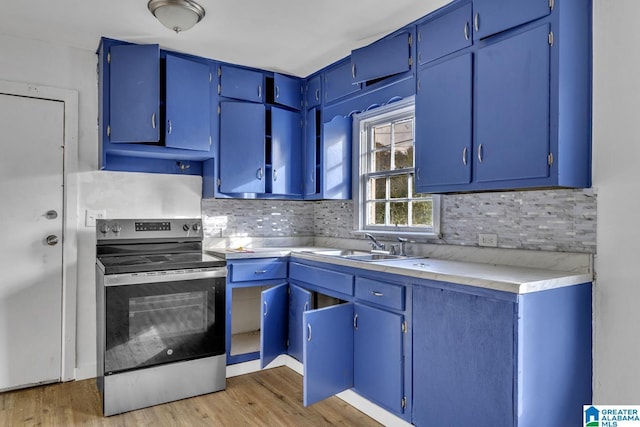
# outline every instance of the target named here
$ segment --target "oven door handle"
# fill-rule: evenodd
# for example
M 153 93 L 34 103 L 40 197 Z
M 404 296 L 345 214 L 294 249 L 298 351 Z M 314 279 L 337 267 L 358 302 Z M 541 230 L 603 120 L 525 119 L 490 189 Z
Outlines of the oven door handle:
M 104 286 L 114 286 L 153 283 L 158 283 L 180 281 L 215 278 L 225 278 L 227 275 L 226 267 L 221 267 L 202 270 L 175 270 L 155 272 L 117 274 L 108 274 L 104 275 Z

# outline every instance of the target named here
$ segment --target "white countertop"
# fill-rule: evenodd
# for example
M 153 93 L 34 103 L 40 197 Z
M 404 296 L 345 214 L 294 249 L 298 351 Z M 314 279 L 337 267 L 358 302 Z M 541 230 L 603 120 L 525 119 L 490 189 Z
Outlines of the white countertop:
M 297 247 L 266 247 L 264 248 L 253 248 L 242 251 L 230 249 L 208 249 L 212 254 L 228 259 L 243 259 L 287 256 L 291 255 L 297 258 L 327 263 L 424 279 L 440 281 L 501 291 L 522 294 L 591 282 L 593 278 L 590 273 L 577 273 L 506 265 L 421 258 L 367 262 L 347 259 L 335 256 L 319 255 L 310 252 L 329 248 Z

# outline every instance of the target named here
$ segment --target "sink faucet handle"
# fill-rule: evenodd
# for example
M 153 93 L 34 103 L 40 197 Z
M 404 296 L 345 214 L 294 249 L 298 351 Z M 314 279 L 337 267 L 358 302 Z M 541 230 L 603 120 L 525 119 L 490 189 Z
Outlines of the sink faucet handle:
M 406 248 L 405 246 L 409 239 L 401 237 L 397 237 L 397 239 L 400 243 L 400 255 L 402 256 L 406 256 Z

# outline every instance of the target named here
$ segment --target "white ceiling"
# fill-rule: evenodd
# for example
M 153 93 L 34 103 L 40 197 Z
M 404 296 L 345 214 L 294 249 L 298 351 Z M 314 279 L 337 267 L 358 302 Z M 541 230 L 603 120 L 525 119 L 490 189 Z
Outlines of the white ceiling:
M 249 66 L 305 77 L 315 71 L 348 55 L 352 49 L 363 46 L 421 17 L 445 4 L 451 0 L 197 0 L 207 10 L 204 19 L 193 28 L 178 35 L 160 24 L 147 9 L 147 0 L 0 0 L 0 33 L 51 42 L 95 51 L 101 36 L 137 43 L 157 43 L 167 49 Z

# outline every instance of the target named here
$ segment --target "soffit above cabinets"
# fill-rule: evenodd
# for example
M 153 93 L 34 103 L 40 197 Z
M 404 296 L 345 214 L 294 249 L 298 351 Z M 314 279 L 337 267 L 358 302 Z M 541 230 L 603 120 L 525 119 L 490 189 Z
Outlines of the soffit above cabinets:
M 351 50 L 364 46 L 447 4 L 450 0 L 325 0 L 319 1 L 265 0 L 197 0 L 207 10 L 204 19 L 190 30 L 177 34 L 162 26 L 147 9 L 147 0 L 113 0 L 100 2 L 69 0 L 45 1 L 25 0 L 4 3 L 0 17 L 0 28 L 4 34 L 45 41 L 94 51 L 101 36 L 142 44 L 156 43 L 167 49 L 238 64 L 304 77 L 350 54 Z

